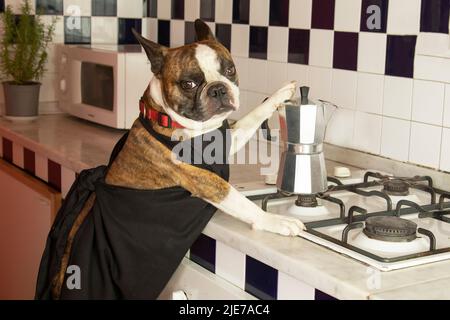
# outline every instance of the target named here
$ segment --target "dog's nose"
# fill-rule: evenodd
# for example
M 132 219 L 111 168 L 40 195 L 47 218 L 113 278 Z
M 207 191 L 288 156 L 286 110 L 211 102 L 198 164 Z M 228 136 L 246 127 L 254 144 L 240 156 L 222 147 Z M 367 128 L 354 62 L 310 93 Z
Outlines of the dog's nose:
M 209 88 L 207 93 L 208 95 L 209 96 L 213 98 L 220 99 L 223 97 L 225 97 L 227 94 L 227 90 L 224 84 L 219 83 L 214 85 Z

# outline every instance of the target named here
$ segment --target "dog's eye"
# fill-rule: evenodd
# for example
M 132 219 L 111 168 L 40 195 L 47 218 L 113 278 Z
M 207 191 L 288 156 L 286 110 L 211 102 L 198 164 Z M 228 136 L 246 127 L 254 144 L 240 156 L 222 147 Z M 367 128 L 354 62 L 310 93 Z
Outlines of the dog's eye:
M 232 67 L 229 67 L 225 70 L 226 76 L 230 77 L 235 75 L 236 74 L 236 70 L 234 66 L 230 66 Z
M 191 90 L 196 88 L 197 86 L 197 84 L 193 81 L 181 81 L 180 85 L 183 90 Z

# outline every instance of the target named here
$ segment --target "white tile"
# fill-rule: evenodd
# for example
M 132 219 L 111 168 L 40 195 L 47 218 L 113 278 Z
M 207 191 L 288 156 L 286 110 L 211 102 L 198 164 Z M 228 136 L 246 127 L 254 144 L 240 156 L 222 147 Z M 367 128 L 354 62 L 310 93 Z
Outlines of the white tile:
M 334 36 L 334 31 L 330 30 L 326 30 L 312 29 L 310 35 L 310 47 L 309 64 L 313 66 L 332 67 L 333 58 Z
M 335 5 L 335 20 L 334 31 L 360 32 L 361 10 L 361 0 L 336 0 Z
M 266 97 L 267 99 L 267 94 L 250 91 L 247 92 L 247 96 L 248 110 L 250 111 L 257 107 L 258 106 L 263 102 Z
M 185 20 L 188 21 L 195 21 L 200 15 L 200 0 L 185 0 Z M 171 1 L 166 1 L 169 2 Z
M 216 27 L 216 26 L 215 22 L 204 22 L 207 24 L 211 31 L 213 35 L 215 35 Z
M 248 58 L 235 57 L 233 58 L 239 79 L 240 90 L 244 90 L 248 88 L 250 79 L 249 75 Z
M 52 39 L 52 43 L 64 43 L 64 20 L 62 16 L 48 15 L 41 15 L 41 21 L 47 26 L 48 26 L 55 21 L 55 29 L 54 34 Z
M 353 143 L 354 147 L 360 150 L 368 152 L 374 154 L 379 154 L 381 147 L 382 121 L 382 117 L 378 115 L 370 114 L 363 112 L 356 112 L 355 117 L 355 127 L 354 132 Z
M 172 20 L 170 26 L 170 34 L 171 32 L 170 39 L 170 45 L 172 48 L 177 47 L 183 46 L 185 41 L 185 22 L 182 20 Z
M 271 94 L 275 92 L 282 87 L 282 85 L 286 84 L 288 80 L 287 75 L 287 64 L 285 63 L 273 62 L 269 61 L 267 64 L 269 77 L 267 78 L 268 82 L 267 87 L 267 94 Z
M 350 109 L 355 109 L 356 105 L 357 78 L 357 72 L 337 69 L 333 69 L 332 90 L 332 102 L 338 106 Z
M 445 92 L 445 85 L 442 83 L 418 80 L 414 80 L 413 97 L 413 103 L 412 120 L 434 125 L 442 126 L 443 116 L 443 111 Z
M 231 48 L 231 53 L 236 56 L 243 57 L 249 57 L 249 25 L 234 24 L 232 25 Z
M 268 34 L 268 60 L 283 62 L 287 62 L 288 51 L 289 33 L 289 29 L 284 27 L 269 27 Z
M 411 119 L 412 105 L 413 80 L 407 78 L 386 76 L 385 79 L 384 91 L 383 114 L 387 116 L 409 120 Z
M 64 3 L 64 14 L 66 15 L 70 15 L 74 13 L 75 10 L 79 16 L 91 16 L 91 0 L 71 0 L 69 1 L 65 0 Z
M 230 115 L 230 119 L 235 120 L 241 119 L 241 118 L 247 114 L 252 110 L 252 106 L 249 105 L 248 100 L 248 92 L 244 90 L 240 90 L 240 106 L 238 110 L 234 112 Z
M 245 254 L 226 245 L 218 241 L 216 243 L 216 274 L 226 280 L 238 287 L 245 290 L 245 263 L 246 259 Z
M 282 272 L 278 272 L 278 281 L 277 300 L 315 300 L 315 288 L 288 275 Z
M 289 81 L 293 80 L 297 81 L 297 87 L 308 86 L 310 85 L 309 74 L 309 68 L 307 65 L 293 64 L 287 64 L 288 74 L 287 72 L 287 77 Z
M 22 2 L 23 1 L 13 0 L 5 0 L 4 3 L 6 9 L 6 6 L 10 5 L 14 14 L 19 14 Z M 35 11 L 35 1 L 30 1 L 32 12 L 33 14 Z
M 444 112 L 444 119 L 443 123 L 444 127 L 446 127 L 450 128 L 450 86 L 448 83 L 446 86 L 445 93 Z
M 171 1 L 166 0 L 160 1 L 162 0 L 158 0 L 157 7 L 157 15 L 158 19 L 171 19 Z M 185 5 L 185 9 L 187 7 L 189 7 L 189 5 L 187 2 Z M 196 17 L 197 19 L 199 16 L 199 10 L 198 13 Z
M 415 52 L 416 55 L 420 54 L 431 55 L 438 53 L 446 52 L 449 48 L 448 38 L 448 34 L 438 33 L 425 32 L 421 32 L 417 37 L 416 47 Z
M 12 143 L 13 149 L 13 164 L 21 168 L 24 168 L 24 150 L 23 146 L 15 142 Z
M 310 29 L 311 27 L 312 3 L 312 0 L 290 0 L 289 21 L 289 27 L 291 28 L 306 29 Z
M 421 0 L 390 0 L 389 3 L 388 13 L 387 32 L 389 34 L 418 34 L 420 29 L 420 20 L 421 4 Z
M 69 169 L 62 166 L 61 169 L 61 189 L 62 197 L 65 198 L 76 178 L 76 175 L 74 171 Z
M 48 158 L 36 153 L 35 156 L 35 175 L 41 179 L 45 181 L 48 181 Z
M 268 76 L 267 61 L 258 59 L 248 59 L 248 70 L 249 80 L 248 85 L 246 89 L 257 92 L 262 93 L 267 93 L 267 80 Z
M 385 156 L 392 159 L 402 161 L 408 161 L 409 157 L 410 134 L 411 128 L 411 122 L 409 121 L 396 119 L 392 118 L 384 117 L 383 120 L 382 134 L 381 149 L 381 155 Z
M 118 39 L 118 19 L 115 17 L 91 17 L 91 35 L 93 43 L 103 43 L 116 44 Z
M 434 126 L 420 123 L 412 122 L 411 129 L 410 152 L 409 162 L 433 168 L 439 168 L 442 131 L 441 127 Z
M 255 26 L 268 26 L 269 24 L 269 16 L 270 4 L 270 0 L 250 0 L 250 18 L 249 16 L 250 25 Z
M 143 16 L 143 1 L 141 0 L 117 0 L 117 17 L 124 18 L 142 18 Z M 161 5 L 161 1 L 159 1 L 158 4 L 158 10 Z M 171 1 L 162 1 L 169 3 L 170 6 Z
M 40 91 L 40 95 L 39 100 L 42 102 L 48 102 L 57 101 L 57 95 L 56 90 L 58 83 L 58 73 L 53 72 L 49 72 L 45 74 L 43 75 L 45 76 L 41 80 L 42 85 Z
M 332 95 L 331 91 L 332 73 L 332 69 L 315 67 L 310 67 L 310 85 L 311 89 L 310 92 L 310 96 L 315 99 L 320 99 L 330 101 Z
M 228 23 L 226 24 L 232 23 L 233 5 L 233 0 L 221 0 L 215 2 L 215 21 L 218 23 Z
M 384 83 L 384 76 L 380 75 L 371 74 L 363 73 L 358 73 L 357 103 L 357 108 L 359 111 L 363 111 L 376 114 L 382 114 L 383 99 Z
M 450 172 L 450 129 L 446 128 L 443 129 L 442 140 L 441 158 L 440 161 L 440 169 L 447 172 Z
M 355 111 L 350 109 L 340 108 L 333 115 L 328 124 L 326 132 L 326 142 L 336 145 L 344 147 L 352 147 L 353 143 L 354 123 Z
M 358 51 L 358 71 L 368 72 L 373 73 L 384 74 L 385 72 L 386 51 L 387 39 L 387 34 L 366 32 L 362 32 L 359 34 Z
M 144 30 L 144 33 L 145 35 L 148 39 L 156 42 L 158 39 L 158 19 L 152 18 L 146 18 L 144 24 L 146 26 L 146 30 Z
M 415 55 L 414 72 L 414 79 L 418 79 L 435 81 L 439 81 L 443 82 L 450 83 L 450 59 L 433 56 Z

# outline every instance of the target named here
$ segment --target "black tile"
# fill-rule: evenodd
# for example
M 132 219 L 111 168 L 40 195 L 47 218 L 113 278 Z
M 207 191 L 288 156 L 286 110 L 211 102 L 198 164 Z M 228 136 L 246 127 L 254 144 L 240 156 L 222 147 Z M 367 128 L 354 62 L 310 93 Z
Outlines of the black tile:
M 142 19 L 120 18 L 118 20 L 118 43 L 121 44 L 138 44 L 138 42 L 132 32 L 132 28 L 133 28 L 139 33 L 141 33 L 142 25 L 141 27 L 142 21 Z
M 270 8 L 269 25 L 274 26 L 283 26 L 287 27 L 289 24 L 289 0 L 270 0 Z
M 2 139 L 3 159 L 8 162 L 12 163 L 13 159 L 13 145 L 11 140 L 4 138 L 2 138 Z
M 185 44 L 189 44 L 197 41 L 196 36 L 195 26 L 194 22 L 186 21 L 185 24 Z
M 63 15 L 63 0 L 36 0 L 36 12 L 47 15 Z
M 64 28 L 65 44 L 91 44 L 91 17 L 75 17 L 65 16 L 64 19 Z
M 248 24 L 249 24 L 250 1 L 251 0 L 233 0 L 233 23 Z
M 415 51 L 417 36 L 405 36 L 387 35 L 387 42 L 386 65 L 385 75 L 395 76 L 412 78 L 414 74 L 414 61 Z
M 92 0 L 92 15 L 95 16 L 116 16 L 117 14 L 117 1 L 115 0 Z
M 208 21 L 213 22 L 215 19 L 215 0 L 201 0 L 200 7 L 200 18 L 205 21 Z
M 4 12 L 5 9 L 5 5 L 4 0 L 0 0 L 0 12 Z
M 220 43 L 221 43 L 229 50 L 231 50 L 231 24 L 216 24 L 216 37 Z
M 328 29 L 332 30 L 334 27 L 335 4 L 335 0 L 313 0 L 312 7 L 312 14 L 311 27 L 319 29 Z
M 358 49 L 358 33 L 346 32 L 334 32 L 334 42 L 333 63 L 333 67 L 339 69 L 352 70 L 357 71 Z
M 199 238 L 193 244 L 190 249 L 190 259 L 198 264 L 202 266 L 206 269 L 214 273 L 215 273 L 215 269 L 216 257 L 215 259 L 216 251 L 216 240 L 213 239 L 203 234 L 201 234 Z
M 157 18 L 157 6 L 158 0 L 144 0 L 144 5 L 146 9 L 146 13 L 145 15 L 146 17 Z
M 185 1 L 186 0 L 172 0 L 171 13 L 172 19 L 178 19 L 182 20 L 184 19 Z
M 250 32 L 249 57 L 259 59 L 267 59 L 268 37 L 268 27 L 250 26 Z
M 289 37 L 288 58 L 288 62 L 291 63 L 303 64 L 308 65 L 309 61 L 309 56 L 310 34 L 310 30 L 296 29 L 289 29 Z
M 449 28 L 448 24 L 449 20 L 450 0 L 428 0 L 422 1 L 421 10 L 421 24 L 420 31 L 424 32 L 449 33 Z
M 362 0 L 360 31 L 373 32 L 386 33 L 387 28 L 388 8 L 389 0 Z
M 168 20 L 158 20 L 158 43 L 167 47 L 171 46 L 170 45 L 170 21 Z
M 245 290 L 260 299 L 265 300 L 272 300 L 277 298 L 278 274 L 277 270 L 249 256 L 246 256 L 245 284 Z
M 321 291 L 316 289 L 315 292 L 315 300 L 324 301 L 334 301 L 339 300 Z

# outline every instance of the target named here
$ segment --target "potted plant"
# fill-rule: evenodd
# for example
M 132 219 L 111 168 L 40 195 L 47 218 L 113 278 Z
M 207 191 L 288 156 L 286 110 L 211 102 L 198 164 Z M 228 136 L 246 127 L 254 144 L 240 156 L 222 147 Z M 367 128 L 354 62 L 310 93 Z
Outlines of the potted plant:
M 52 39 L 54 33 L 56 20 L 55 19 L 47 26 L 42 22 L 39 15 L 33 15 L 29 0 L 24 0 L 21 6 L 19 15 L 17 16 L 13 13 L 12 8 L 8 6 L 3 14 L 1 14 L 1 21 L 3 30 L 3 34 L 0 43 L 0 77 L 4 80 L 3 85 L 5 96 L 5 116 L 12 119 L 33 119 L 38 116 L 39 96 L 41 83 L 39 81 L 42 77 L 45 71 L 45 65 L 48 57 L 47 48 Z

